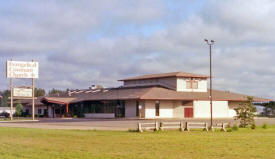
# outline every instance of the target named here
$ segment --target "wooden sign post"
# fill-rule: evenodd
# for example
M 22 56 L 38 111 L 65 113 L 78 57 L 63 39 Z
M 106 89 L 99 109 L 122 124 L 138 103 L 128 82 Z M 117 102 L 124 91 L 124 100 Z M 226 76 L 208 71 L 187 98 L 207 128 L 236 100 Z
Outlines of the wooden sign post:
M 10 119 L 13 120 L 13 78 L 11 78 L 10 81 Z
M 7 74 L 7 78 L 10 78 L 10 92 L 11 90 L 10 97 L 10 119 L 13 120 L 13 99 L 32 99 L 32 120 L 35 120 L 35 87 L 34 82 L 35 78 L 38 78 L 38 62 L 34 62 L 34 60 L 31 61 L 33 62 L 16 61 L 12 61 L 12 59 L 9 61 L 7 61 L 7 71 L 6 69 Z M 32 79 L 32 85 L 30 90 L 30 87 L 22 86 L 24 87 L 16 87 L 15 89 L 13 81 L 14 78 L 25 78 Z

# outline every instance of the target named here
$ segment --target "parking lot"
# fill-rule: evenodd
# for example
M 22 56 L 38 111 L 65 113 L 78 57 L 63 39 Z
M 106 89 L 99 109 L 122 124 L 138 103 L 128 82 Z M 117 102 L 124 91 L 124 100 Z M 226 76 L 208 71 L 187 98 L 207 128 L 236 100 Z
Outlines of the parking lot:
M 139 119 L 124 119 L 126 118 L 118 119 L 73 119 L 51 118 L 42 118 L 38 120 L 40 121 L 18 121 L 12 122 L 6 121 L 8 122 L 0 122 L 0 126 L 5 127 L 19 127 L 30 128 L 53 129 L 68 129 L 91 130 L 115 130 L 126 131 L 130 129 L 136 129 L 137 127 L 138 122 L 152 122 L 159 121 L 157 122 L 165 121 L 169 121 L 200 122 L 208 122 L 210 125 L 210 120 L 208 119 L 145 119 L 147 120 Z M 256 118 L 255 121 L 257 125 L 261 125 L 265 123 L 275 125 L 275 120 L 273 117 L 272 119 L 266 118 Z M 236 123 L 238 122 L 232 119 L 214 119 L 214 124 L 216 123 L 220 123 L 224 122 L 229 123 Z

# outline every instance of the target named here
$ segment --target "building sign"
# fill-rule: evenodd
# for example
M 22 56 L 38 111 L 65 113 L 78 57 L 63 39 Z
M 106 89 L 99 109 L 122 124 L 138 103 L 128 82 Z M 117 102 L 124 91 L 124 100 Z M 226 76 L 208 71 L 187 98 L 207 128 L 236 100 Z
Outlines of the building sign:
M 13 96 L 16 97 L 32 97 L 32 88 L 13 88 Z
M 38 78 L 38 62 L 33 62 L 15 61 L 7 61 L 7 78 Z

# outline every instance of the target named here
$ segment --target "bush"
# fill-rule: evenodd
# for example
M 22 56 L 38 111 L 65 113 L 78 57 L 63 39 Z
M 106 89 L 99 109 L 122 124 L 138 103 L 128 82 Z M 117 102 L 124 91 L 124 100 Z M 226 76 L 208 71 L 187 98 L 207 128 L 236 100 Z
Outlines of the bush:
M 232 128 L 227 128 L 226 132 L 233 132 Z
M 262 126 L 263 129 L 267 129 L 268 128 L 268 124 L 266 123 L 265 122 Z
M 256 124 L 254 124 L 256 123 L 252 124 L 250 128 L 254 130 L 255 128 L 256 130 Z
M 16 116 L 18 117 L 22 116 L 23 107 L 21 103 L 18 103 L 16 106 Z
M 253 104 L 253 97 L 248 97 L 247 101 L 243 102 L 238 106 L 240 107 L 235 108 L 236 113 L 237 115 L 235 120 L 240 120 L 240 127 L 244 128 L 248 126 L 252 126 L 250 125 L 254 124 L 254 118 L 256 110 L 256 108 Z
M 237 124 L 234 124 L 232 128 L 232 130 L 237 131 L 239 130 L 239 128 Z
M 139 132 L 138 129 L 128 129 L 128 132 Z

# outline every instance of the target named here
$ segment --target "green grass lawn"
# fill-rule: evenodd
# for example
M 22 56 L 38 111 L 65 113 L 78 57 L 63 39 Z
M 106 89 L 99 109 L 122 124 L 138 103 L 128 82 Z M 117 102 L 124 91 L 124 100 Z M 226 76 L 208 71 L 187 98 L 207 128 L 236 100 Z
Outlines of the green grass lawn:
M 267 129 L 257 128 L 256 130 L 242 129 L 232 132 L 204 132 L 200 131 L 186 132 L 175 131 L 157 132 L 147 132 L 143 133 L 131 132 L 101 131 L 66 130 L 49 130 L 39 129 L 17 128 L 0 128 L 0 159 L 20 158 L 35 159 L 64 159 L 79 158 L 84 159 L 99 158 L 103 159 L 110 158 L 142 158 L 165 158 L 169 159 L 178 158 L 192 159 L 197 158 L 226 158 L 239 159 L 266 158 L 268 159 L 275 158 L 275 125 Z

